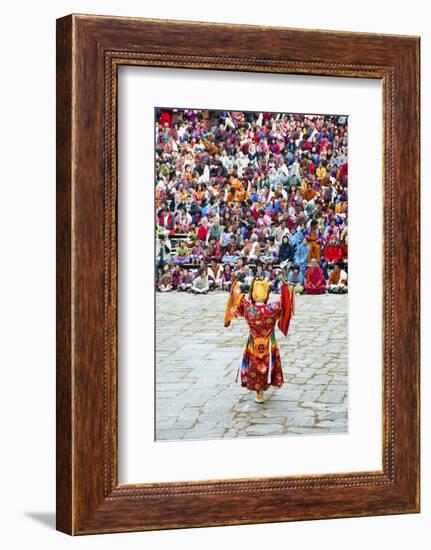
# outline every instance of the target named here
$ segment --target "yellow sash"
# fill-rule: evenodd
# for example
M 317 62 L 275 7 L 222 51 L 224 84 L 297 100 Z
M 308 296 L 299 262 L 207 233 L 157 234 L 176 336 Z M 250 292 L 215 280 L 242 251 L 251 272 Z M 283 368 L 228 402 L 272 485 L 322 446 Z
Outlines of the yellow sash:
M 267 355 L 269 354 L 269 338 L 254 338 L 252 343 L 253 351 L 252 350 L 253 355 L 261 359 Z

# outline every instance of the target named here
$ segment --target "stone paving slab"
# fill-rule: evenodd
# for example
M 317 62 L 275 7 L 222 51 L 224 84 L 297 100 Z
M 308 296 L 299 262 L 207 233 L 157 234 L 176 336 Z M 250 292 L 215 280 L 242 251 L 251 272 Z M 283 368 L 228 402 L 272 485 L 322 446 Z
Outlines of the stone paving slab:
M 228 329 L 223 326 L 224 310 L 228 295 L 224 292 L 218 291 L 205 296 L 182 293 L 158 293 L 156 297 L 156 440 L 182 440 L 289 435 L 303 435 L 347 432 L 347 418 L 348 350 L 347 331 L 348 295 L 296 296 L 296 314 L 292 319 L 287 339 L 276 329 L 276 335 L 280 350 L 285 383 L 281 389 L 269 389 L 265 394 L 266 402 L 262 405 L 254 403 L 254 393 L 242 388 L 235 381 L 248 331 L 246 321 L 240 318 L 233 321 Z M 277 296 L 273 295 L 270 301 L 275 301 Z

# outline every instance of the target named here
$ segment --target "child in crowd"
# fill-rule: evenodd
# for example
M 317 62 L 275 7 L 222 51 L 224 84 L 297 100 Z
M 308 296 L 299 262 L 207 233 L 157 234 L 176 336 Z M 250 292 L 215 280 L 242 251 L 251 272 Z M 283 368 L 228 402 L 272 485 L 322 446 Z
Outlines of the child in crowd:
M 173 290 L 177 290 L 179 285 L 182 273 L 182 271 L 180 265 L 176 264 L 172 274 L 172 282 Z
M 178 290 L 181 291 L 188 291 L 192 286 L 193 280 L 187 268 L 183 268 L 181 274 L 180 280 L 178 286 Z
M 225 290 L 230 291 L 231 286 L 232 282 L 232 270 L 230 264 L 227 264 L 224 269 L 222 276 L 222 289 Z
M 165 264 L 163 267 L 163 273 L 161 277 L 159 279 L 157 287 L 160 292 L 169 292 L 173 290 L 173 278 L 171 270 L 170 272 L 170 268 L 169 264 Z
M 180 241 L 180 243 L 178 247 L 177 248 L 175 256 L 173 258 L 173 262 L 176 264 L 185 264 L 190 262 L 190 255 L 188 246 L 187 246 L 185 241 Z
M 199 240 L 196 240 L 194 245 L 191 250 L 190 257 L 190 262 L 194 264 L 198 264 L 203 258 L 205 253 L 201 243 Z

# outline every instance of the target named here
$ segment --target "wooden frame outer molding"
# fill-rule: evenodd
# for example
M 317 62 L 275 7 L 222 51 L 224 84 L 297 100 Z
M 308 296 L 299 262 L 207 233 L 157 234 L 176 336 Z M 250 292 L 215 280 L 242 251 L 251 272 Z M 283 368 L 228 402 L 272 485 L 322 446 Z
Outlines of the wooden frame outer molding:
M 57 20 L 57 528 L 65 533 L 78 534 L 251 523 L 419 512 L 419 37 L 300 30 L 281 28 L 73 15 Z M 132 485 L 119 485 L 117 477 L 117 256 L 116 214 L 117 188 L 117 66 L 128 65 L 372 78 L 383 81 L 384 122 L 384 165 L 383 370 L 383 471 L 285 477 Z

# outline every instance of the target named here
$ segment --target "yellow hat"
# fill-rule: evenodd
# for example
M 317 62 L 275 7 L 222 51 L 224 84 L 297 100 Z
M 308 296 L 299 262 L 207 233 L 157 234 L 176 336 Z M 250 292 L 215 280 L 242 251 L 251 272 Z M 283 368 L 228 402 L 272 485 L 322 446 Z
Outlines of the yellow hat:
M 266 302 L 269 296 L 269 284 L 268 280 L 264 279 L 265 280 L 255 280 L 252 286 L 252 297 L 255 302 Z

